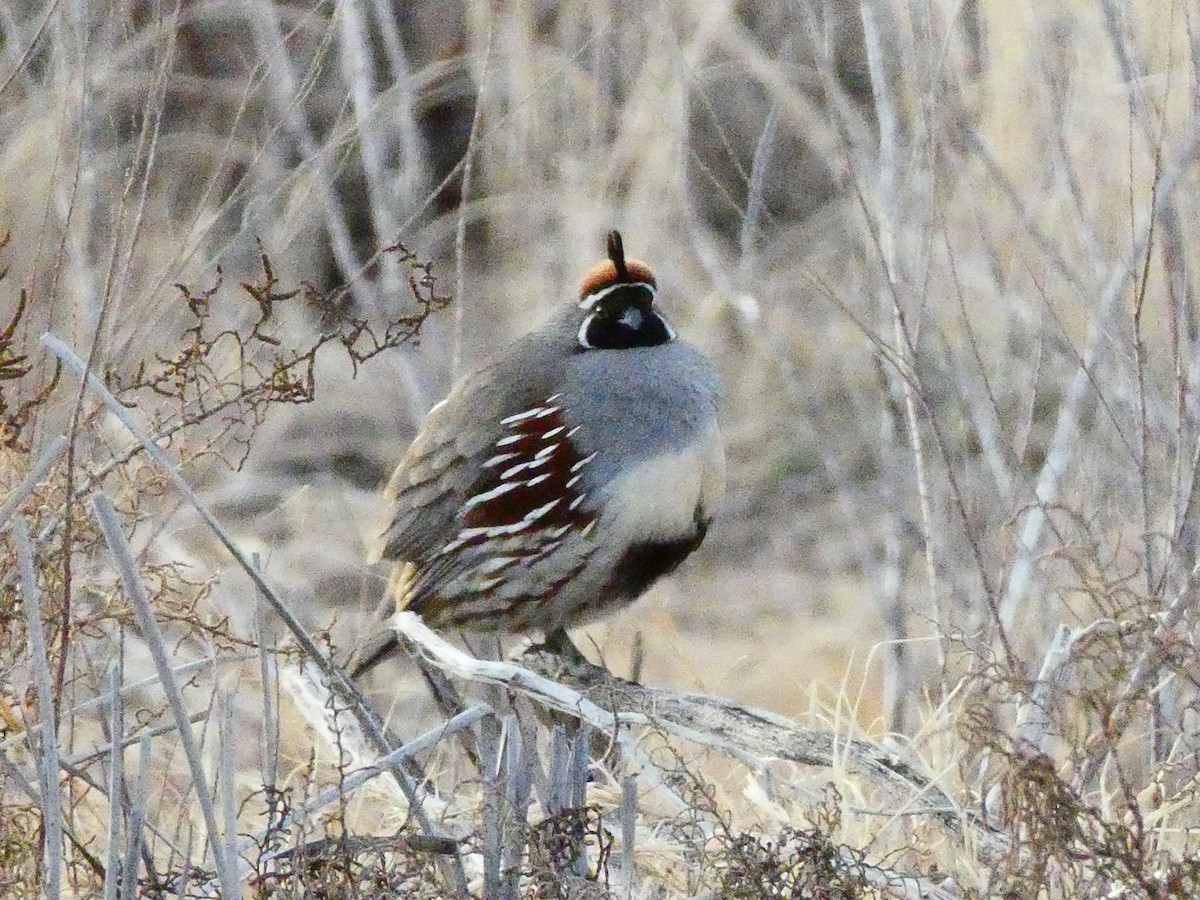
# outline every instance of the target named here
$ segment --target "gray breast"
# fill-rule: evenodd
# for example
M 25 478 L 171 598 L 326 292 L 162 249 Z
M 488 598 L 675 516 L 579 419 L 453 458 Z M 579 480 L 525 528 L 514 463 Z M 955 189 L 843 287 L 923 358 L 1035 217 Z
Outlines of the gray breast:
M 602 485 L 631 464 L 691 446 L 700 434 L 707 432 L 716 416 L 720 397 L 720 381 L 706 356 L 680 339 L 654 347 L 619 350 L 596 350 L 575 354 L 568 364 L 564 400 L 572 422 L 581 426 L 575 438 L 584 454 L 597 453 L 590 476 Z

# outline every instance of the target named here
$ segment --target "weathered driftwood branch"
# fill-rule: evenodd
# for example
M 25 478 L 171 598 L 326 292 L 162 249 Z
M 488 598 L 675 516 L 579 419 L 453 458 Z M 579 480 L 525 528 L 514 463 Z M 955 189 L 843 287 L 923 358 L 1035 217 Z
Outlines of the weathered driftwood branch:
M 964 817 L 955 805 L 932 781 L 896 755 L 866 741 L 799 726 L 776 713 L 748 707 L 722 697 L 649 687 L 622 680 L 597 667 L 566 665 L 561 657 L 535 647 L 525 652 L 519 663 L 476 659 L 435 634 L 414 613 L 402 612 L 393 619 L 393 627 L 437 667 L 459 678 L 498 685 L 524 695 L 540 705 L 584 720 L 603 732 L 616 733 L 620 726 L 649 728 L 674 735 L 737 758 L 756 771 L 764 771 L 771 760 L 785 760 L 809 766 L 841 768 L 852 775 L 879 783 L 901 792 L 905 806 L 917 805 L 935 815 L 953 834 L 961 839 Z
M 936 806 L 934 813 L 961 840 L 962 825 L 948 798 L 926 778 L 892 754 L 861 740 L 839 738 L 819 730 L 802 728 L 770 712 L 749 708 L 723 698 L 647 687 L 619 679 L 597 667 L 565 661 L 562 657 L 536 647 L 524 652 L 519 663 L 478 659 L 454 646 L 429 629 L 416 614 L 402 612 L 392 620 L 402 643 L 415 649 L 430 664 L 452 676 L 474 682 L 496 685 L 524 696 L 537 705 L 580 720 L 613 737 L 641 778 L 663 779 L 629 735 L 631 727 L 647 728 L 674 735 L 735 757 L 755 771 L 765 771 L 772 760 L 787 760 L 801 764 L 825 767 L 839 766 L 844 770 L 903 791 L 906 804 L 919 797 L 922 807 Z M 923 878 L 868 865 L 854 855 L 843 853 L 843 865 L 888 896 L 903 898 L 948 898 L 958 895 L 956 891 Z

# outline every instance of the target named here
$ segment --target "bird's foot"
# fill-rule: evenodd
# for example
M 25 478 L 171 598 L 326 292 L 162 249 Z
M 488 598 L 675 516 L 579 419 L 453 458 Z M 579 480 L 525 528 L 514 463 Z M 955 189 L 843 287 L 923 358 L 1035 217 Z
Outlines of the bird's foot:
M 572 641 L 564 629 L 556 629 L 547 633 L 544 641 L 529 648 L 525 654 L 536 654 L 543 653 L 555 657 L 560 667 L 559 672 L 570 680 L 583 685 L 591 685 L 613 680 L 614 677 L 605 666 L 591 663 Z

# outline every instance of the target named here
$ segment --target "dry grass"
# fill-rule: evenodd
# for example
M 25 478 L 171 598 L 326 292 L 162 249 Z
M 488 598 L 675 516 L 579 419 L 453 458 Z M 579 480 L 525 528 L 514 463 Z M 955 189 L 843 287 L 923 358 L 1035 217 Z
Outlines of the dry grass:
M 336 4 L 7 4 L 0 16 L 0 314 L 0 483 L 6 532 L 0 620 L 0 893 L 116 894 L 122 869 L 147 893 L 178 877 L 200 893 L 234 881 L 262 896 L 441 896 L 463 878 L 475 895 L 574 896 L 765 896 L 1188 897 L 1198 892 L 1196 581 L 1197 306 L 1200 23 L 1192 4 L 1072 0 L 1050 7 L 1004 3 L 647 4 L 565 2 L 556 5 Z M 885 790 L 837 754 L 826 765 L 755 759 L 626 722 L 650 758 L 629 797 L 630 753 L 553 760 L 564 726 L 538 725 L 537 701 L 459 685 L 491 710 L 464 728 L 482 765 L 453 740 L 436 741 L 399 775 L 338 792 L 323 813 L 286 818 L 381 751 L 328 697 L 302 694 L 276 620 L 256 598 L 266 591 L 343 654 L 387 577 L 363 562 L 382 510 L 378 490 L 425 411 L 461 369 L 562 302 L 612 226 L 656 269 L 673 321 L 714 357 L 725 379 L 731 493 L 711 538 L 685 569 L 633 608 L 577 637 L 623 674 L 642 635 L 644 683 L 719 695 L 784 714 L 804 728 L 894 751 L 926 787 Z M 406 662 L 366 685 L 403 742 L 444 721 Z M 103 400 L 38 340 L 48 329 L 99 375 L 198 493 L 194 506 Z M 163 675 L 130 591 L 141 580 L 175 675 Z M 99 491 L 111 500 L 135 563 L 91 511 Z M 415 818 L 404 791 L 427 775 L 434 791 Z M 18 520 L 28 526 L 28 566 L 18 566 Z M 210 518 L 248 563 L 237 568 Z

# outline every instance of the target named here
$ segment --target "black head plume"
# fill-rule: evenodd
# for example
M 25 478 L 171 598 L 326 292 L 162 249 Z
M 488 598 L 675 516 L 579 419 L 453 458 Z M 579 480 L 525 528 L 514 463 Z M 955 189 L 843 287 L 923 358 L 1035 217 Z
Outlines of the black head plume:
M 614 266 L 619 281 L 629 280 L 625 257 L 622 238 L 618 230 L 610 230 L 606 238 L 606 247 L 608 256 Z

